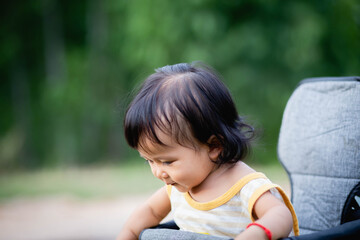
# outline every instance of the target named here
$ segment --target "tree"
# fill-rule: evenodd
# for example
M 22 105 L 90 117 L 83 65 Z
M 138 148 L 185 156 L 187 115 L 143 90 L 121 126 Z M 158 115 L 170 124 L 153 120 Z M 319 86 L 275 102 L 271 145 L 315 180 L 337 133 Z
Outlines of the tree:
M 356 0 L 333 1 L 270 1 L 252 0 L 240 1 L 191 0 L 181 1 L 111 0 L 107 1 L 93 0 L 69 1 L 43 0 L 20 3 L 10 2 L 3 3 L 0 14 L 0 75 L 1 79 L 0 98 L 0 168 L 19 167 L 32 167 L 87 164 L 95 162 L 126 159 L 134 153 L 127 147 L 122 134 L 122 118 L 133 89 L 155 68 L 170 64 L 200 60 L 212 66 L 222 74 L 235 99 L 240 113 L 261 129 L 263 133 L 255 154 L 256 161 L 269 162 L 276 160 L 276 145 L 283 110 L 288 98 L 298 82 L 306 77 L 359 75 L 360 63 L 360 5 Z

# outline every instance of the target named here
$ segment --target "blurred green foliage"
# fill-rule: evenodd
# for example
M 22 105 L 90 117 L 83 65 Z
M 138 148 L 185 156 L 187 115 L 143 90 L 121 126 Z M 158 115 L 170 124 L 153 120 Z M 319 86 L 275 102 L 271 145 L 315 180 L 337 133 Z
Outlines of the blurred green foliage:
M 111 164 L 81 167 L 63 168 L 59 167 L 49 169 L 45 168 L 33 170 L 29 170 L 5 172 L 0 175 L 0 203 L 8 201 L 12 199 L 44 197 L 49 196 L 70 196 L 85 199 L 121 197 L 132 195 L 143 195 L 151 194 L 164 185 L 162 181 L 154 177 L 149 169 L 149 165 L 142 160 L 142 164 L 133 164 L 129 162 L 130 164 L 115 165 Z M 271 165 L 256 165 L 252 167 L 265 174 L 275 183 L 280 185 L 288 194 L 290 185 L 285 170 L 278 164 Z M 136 159 L 132 159 L 132 163 L 139 161 L 139 157 Z
M 307 77 L 360 75 L 360 2 L 355 0 L 305 1 L 300 0 L 286 1 L 245 0 L 239 1 L 195 0 L 172 1 L 158 0 L 88 0 L 71 1 L 47 0 L 28 1 L 5 1 L 0 9 L 0 114 L 0 169 L 85 165 L 97 162 L 123 162 L 135 153 L 126 146 L 122 132 L 122 118 L 134 87 L 156 68 L 164 65 L 199 60 L 209 64 L 222 74 L 236 101 L 240 114 L 244 115 L 257 127 L 262 129 L 262 136 L 255 151 L 255 161 L 259 163 L 275 161 L 277 140 L 283 110 L 288 98 L 300 80 Z

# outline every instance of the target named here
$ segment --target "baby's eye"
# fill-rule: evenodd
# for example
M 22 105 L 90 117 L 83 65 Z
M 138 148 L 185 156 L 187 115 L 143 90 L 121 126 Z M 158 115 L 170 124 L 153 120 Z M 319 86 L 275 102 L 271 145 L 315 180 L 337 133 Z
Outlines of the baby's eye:
M 145 159 L 146 162 L 150 164 L 154 163 L 153 162 L 153 160 Z
M 165 161 L 161 163 L 164 165 L 170 165 L 174 162 L 172 161 Z

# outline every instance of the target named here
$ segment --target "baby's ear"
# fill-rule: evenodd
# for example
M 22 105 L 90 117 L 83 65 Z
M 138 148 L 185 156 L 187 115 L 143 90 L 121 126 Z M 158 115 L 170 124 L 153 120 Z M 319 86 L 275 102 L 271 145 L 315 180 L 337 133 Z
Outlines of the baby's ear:
M 216 161 L 223 148 L 220 141 L 219 140 L 215 135 L 213 135 L 208 139 L 207 143 L 209 148 L 209 155 L 210 159 Z

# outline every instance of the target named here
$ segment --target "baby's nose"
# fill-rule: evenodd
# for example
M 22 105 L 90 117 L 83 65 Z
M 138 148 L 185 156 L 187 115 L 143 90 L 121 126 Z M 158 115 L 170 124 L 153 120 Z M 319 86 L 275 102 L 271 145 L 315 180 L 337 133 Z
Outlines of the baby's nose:
M 161 166 L 156 166 L 153 172 L 155 176 L 156 177 L 161 180 L 165 178 L 166 178 L 167 175 L 163 170 Z
M 169 176 L 166 172 L 162 172 L 161 175 L 162 179 L 170 178 L 169 177 Z

